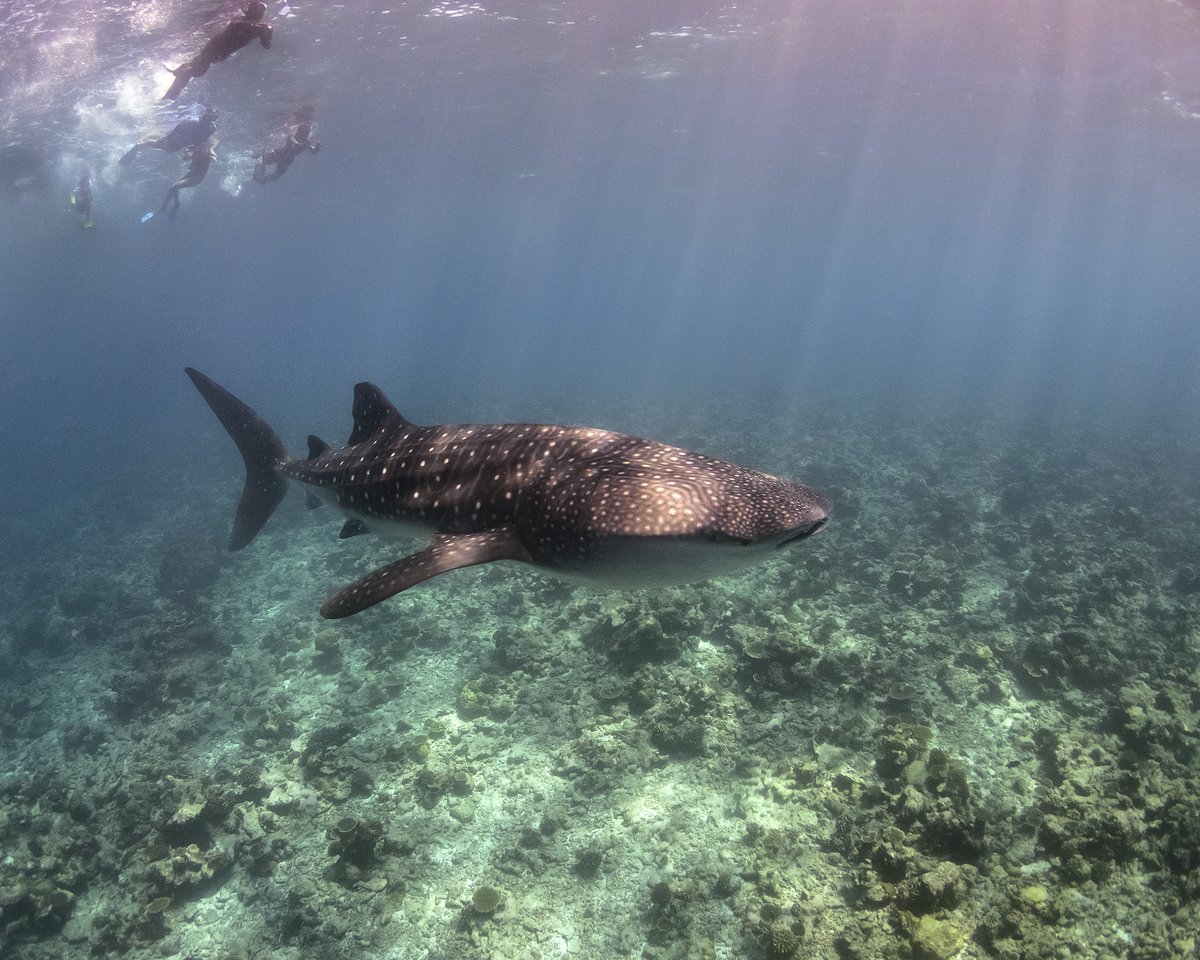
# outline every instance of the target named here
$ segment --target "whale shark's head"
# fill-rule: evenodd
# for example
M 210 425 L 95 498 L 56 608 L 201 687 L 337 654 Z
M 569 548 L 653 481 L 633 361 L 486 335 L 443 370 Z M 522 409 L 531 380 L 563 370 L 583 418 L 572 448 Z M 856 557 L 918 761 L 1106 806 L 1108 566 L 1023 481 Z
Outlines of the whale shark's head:
M 707 547 L 707 562 L 701 565 L 718 575 L 722 572 L 739 572 L 823 530 L 828 522 L 834 504 L 825 494 L 789 480 L 748 471 L 726 481 L 725 496 L 720 499 L 720 508 L 688 539 L 696 541 L 697 547 Z
M 602 585 L 625 587 L 672 585 L 739 573 L 822 530 L 829 521 L 832 500 L 817 490 L 784 479 L 708 458 L 695 458 L 683 469 L 611 478 L 599 488 L 588 527 L 589 550 L 577 560 L 568 555 L 558 571 L 569 578 Z
M 725 479 L 724 488 L 708 519 L 693 536 L 716 545 L 723 545 L 747 554 L 764 555 L 804 540 L 824 529 L 831 515 L 832 501 L 827 495 L 814 489 L 782 478 L 747 470 Z

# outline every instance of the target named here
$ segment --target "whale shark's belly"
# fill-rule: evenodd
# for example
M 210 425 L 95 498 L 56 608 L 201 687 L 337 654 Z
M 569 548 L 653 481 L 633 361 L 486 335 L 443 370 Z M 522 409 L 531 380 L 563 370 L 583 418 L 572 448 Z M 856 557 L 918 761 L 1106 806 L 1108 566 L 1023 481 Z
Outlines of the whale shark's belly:
M 740 574 L 763 560 L 772 549 L 766 546 L 717 543 L 690 538 L 628 536 L 606 538 L 594 544 L 585 557 L 535 556 L 535 566 L 554 576 L 576 583 L 615 589 L 663 587 Z

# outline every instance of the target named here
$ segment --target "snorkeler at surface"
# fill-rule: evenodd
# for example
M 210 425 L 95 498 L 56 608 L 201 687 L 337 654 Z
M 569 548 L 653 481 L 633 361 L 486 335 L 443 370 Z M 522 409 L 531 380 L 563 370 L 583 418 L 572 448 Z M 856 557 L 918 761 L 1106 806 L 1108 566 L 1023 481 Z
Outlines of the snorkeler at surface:
M 130 164 L 142 148 L 160 149 L 168 153 L 173 153 L 185 148 L 204 144 L 216 132 L 217 111 L 211 107 L 207 107 L 201 118 L 181 121 L 165 136 L 147 138 L 136 144 L 119 159 L 121 166 Z
M 70 200 L 72 207 L 82 218 L 82 227 L 87 228 L 93 228 L 93 222 L 90 216 L 93 198 L 89 174 L 85 172 L 81 175 L 76 189 L 72 192 Z
M 259 40 L 263 48 L 271 48 L 273 25 L 263 22 L 267 7 L 263 0 L 249 0 L 241 15 L 231 20 L 221 32 L 209 39 L 199 52 L 175 69 L 168 68 L 176 77 L 162 99 L 176 99 L 191 79 L 205 74 L 212 63 L 223 61 L 255 39 Z
M 265 184 L 282 176 L 297 156 L 304 152 L 316 153 L 321 147 L 320 141 L 310 141 L 311 126 L 308 122 L 300 124 L 281 146 L 270 151 L 260 157 L 253 174 L 253 179 L 260 184 Z M 266 167 L 271 164 L 275 164 L 275 170 L 268 174 Z
M 217 141 L 210 142 L 190 148 L 189 166 L 185 174 L 171 185 L 159 209 L 143 215 L 141 219 L 143 223 L 167 209 L 168 205 L 172 204 L 172 213 L 180 208 L 179 194 L 180 190 L 197 186 L 203 181 L 212 163 L 216 158 L 216 149 Z

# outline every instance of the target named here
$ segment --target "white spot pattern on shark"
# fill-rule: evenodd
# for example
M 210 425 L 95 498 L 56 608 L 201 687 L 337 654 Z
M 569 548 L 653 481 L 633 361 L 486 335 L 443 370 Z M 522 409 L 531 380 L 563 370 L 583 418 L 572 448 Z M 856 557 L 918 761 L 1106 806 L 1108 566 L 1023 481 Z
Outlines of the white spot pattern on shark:
M 248 472 L 230 540 L 231 550 L 250 544 L 282 498 L 290 479 L 337 508 L 348 518 L 341 535 L 426 528 L 433 536 L 425 548 L 386 565 L 333 595 L 320 610 L 325 617 L 349 616 L 432 577 L 461 567 L 513 559 L 572 580 L 614 587 L 658 586 L 701 580 L 741 570 L 825 527 L 831 507 L 829 498 L 809 487 L 681 448 L 600 429 L 541 424 L 447 425 L 421 427 L 406 420 L 373 383 L 356 384 L 352 435 L 344 448 L 333 449 L 311 436 L 309 459 L 293 459 L 268 425 L 246 405 L 203 374 L 188 367 L 189 376 L 239 447 Z

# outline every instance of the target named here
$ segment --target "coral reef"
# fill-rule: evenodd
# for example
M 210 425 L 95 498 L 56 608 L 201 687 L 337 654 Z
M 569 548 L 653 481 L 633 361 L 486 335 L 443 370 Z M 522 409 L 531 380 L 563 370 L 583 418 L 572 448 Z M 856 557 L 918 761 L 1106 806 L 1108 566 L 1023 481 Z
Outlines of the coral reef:
M 774 447 L 753 446 L 762 419 L 729 412 L 699 445 L 827 486 L 838 504 L 828 532 L 742 577 L 647 594 L 579 591 L 512 566 L 458 571 L 340 625 L 317 621 L 311 601 L 363 563 L 390 560 L 392 546 L 360 537 L 341 544 L 320 517 L 287 504 L 252 550 L 230 555 L 214 547 L 227 504 L 203 476 L 179 476 L 163 489 L 192 491 L 196 505 L 174 535 L 175 502 L 149 497 L 135 529 L 120 515 L 47 545 L 32 569 L 0 580 L 5 670 L 0 701 L 0 954 L 20 960 L 182 956 L 257 958 L 347 957 L 811 958 L 1184 960 L 1196 955 L 1200 913 L 1200 516 L 1194 491 L 1195 457 L 1165 437 L 1155 442 L 1107 423 L 952 419 L 828 409 L 816 437 L 795 422 L 771 424 Z

